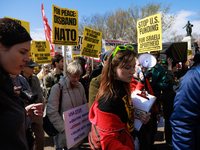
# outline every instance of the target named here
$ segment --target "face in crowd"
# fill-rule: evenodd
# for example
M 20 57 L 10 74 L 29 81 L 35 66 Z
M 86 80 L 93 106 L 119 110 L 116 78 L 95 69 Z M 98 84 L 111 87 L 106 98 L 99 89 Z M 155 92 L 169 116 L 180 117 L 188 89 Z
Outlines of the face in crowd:
M 57 63 L 56 61 L 57 65 L 57 66 L 59 70 L 63 70 L 64 64 L 63 63 L 63 59 L 62 59 Z
M 134 58 L 129 62 L 131 63 L 127 63 L 122 67 L 121 68 L 122 63 L 121 63 L 116 67 L 115 71 L 116 75 L 116 79 L 124 82 L 128 83 L 132 82 L 133 75 L 135 72 L 135 67 L 136 61 L 135 63 L 135 58 Z
M 73 86 L 78 82 L 80 78 L 80 74 L 72 74 L 68 73 L 68 77 L 72 86 Z
M 80 62 L 75 61 L 73 62 L 72 62 L 67 65 L 66 74 L 69 80 L 72 87 L 78 82 L 82 73 L 82 68 L 80 64 L 78 63 Z
M 45 75 L 47 75 L 50 71 L 49 66 L 47 65 L 44 66 L 45 71 Z
M 30 41 L 32 40 L 29 34 L 26 30 L 26 29 L 16 22 L 10 19 L 6 18 L 0 18 L 0 67 L 6 72 L 13 75 L 17 75 L 20 74 L 21 70 L 25 68 L 25 64 L 30 61 L 29 55 L 30 47 Z
M 128 83 L 132 82 L 133 75 L 135 72 L 135 67 L 136 63 L 135 59 L 136 53 L 134 50 L 134 49 L 131 45 L 129 46 L 118 46 L 114 49 L 113 49 L 109 55 L 108 60 L 106 63 L 105 67 L 108 67 L 108 75 L 110 74 L 110 77 L 107 78 L 112 78 L 113 75 L 115 79 L 122 81 L 126 83 Z
M 152 54 L 157 60 L 159 56 L 159 52 L 157 51 L 153 51 L 149 53 Z
M 26 76 L 32 76 L 30 75 L 34 74 L 34 67 L 32 66 L 25 65 L 24 69 L 23 70 L 23 74 L 25 75 L 26 73 Z
M 3 69 L 7 72 L 11 74 L 16 75 L 20 74 L 21 70 L 25 68 L 26 65 L 25 64 L 30 61 L 29 55 L 30 47 L 30 41 L 28 41 L 26 42 L 20 43 L 12 46 L 9 48 L 8 48 L 4 46 L 0 43 L 0 64 Z

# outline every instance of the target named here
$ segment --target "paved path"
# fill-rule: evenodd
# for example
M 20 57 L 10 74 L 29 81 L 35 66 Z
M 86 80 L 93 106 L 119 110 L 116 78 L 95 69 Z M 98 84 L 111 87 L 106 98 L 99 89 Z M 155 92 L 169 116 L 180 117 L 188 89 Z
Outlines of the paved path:
M 159 127 L 155 138 L 155 143 L 154 143 L 157 150 L 173 150 L 173 148 L 169 147 L 165 142 L 163 139 L 164 135 L 164 129 L 163 127 Z M 52 137 L 48 137 L 47 133 L 46 135 L 45 133 L 45 146 L 44 150 L 55 150 L 54 146 L 53 139 Z M 86 138 L 81 146 L 81 150 L 90 150 L 90 148 L 89 144 L 87 140 L 87 138 Z

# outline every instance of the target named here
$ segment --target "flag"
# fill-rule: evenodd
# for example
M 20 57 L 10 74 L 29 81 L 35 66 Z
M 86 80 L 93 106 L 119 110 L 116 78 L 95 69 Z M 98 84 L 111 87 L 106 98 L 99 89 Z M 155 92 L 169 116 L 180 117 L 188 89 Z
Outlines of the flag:
M 46 41 L 49 41 L 50 45 L 51 57 L 55 56 L 54 55 L 54 44 L 52 44 L 52 32 L 51 28 L 48 23 L 48 20 L 45 16 L 43 4 L 42 5 L 42 14 L 44 29 L 45 33 Z

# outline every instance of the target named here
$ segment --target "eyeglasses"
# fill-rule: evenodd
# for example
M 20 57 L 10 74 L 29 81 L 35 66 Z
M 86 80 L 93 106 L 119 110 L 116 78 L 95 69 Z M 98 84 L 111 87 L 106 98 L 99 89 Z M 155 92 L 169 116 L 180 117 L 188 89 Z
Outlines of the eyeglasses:
M 131 45 L 126 45 L 126 46 L 122 45 L 118 45 L 115 50 L 112 56 L 112 58 L 115 56 L 118 50 L 126 50 L 127 46 L 128 48 L 130 50 L 134 50 L 134 47 Z
M 69 72 L 70 77 L 74 79 L 78 79 L 79 80 L 80 79 L 80 75 L 71 75 Z
M 34 66 L 26 66 L 24 67 L 29 67 L 30 69 L 34 69 Z

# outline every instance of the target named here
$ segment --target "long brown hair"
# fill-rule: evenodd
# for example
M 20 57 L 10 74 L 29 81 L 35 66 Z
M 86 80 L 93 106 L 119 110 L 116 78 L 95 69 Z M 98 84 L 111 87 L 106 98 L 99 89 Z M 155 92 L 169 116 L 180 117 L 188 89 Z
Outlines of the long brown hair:
M 127 48 L 126 46 L 126 50 L 118 50 L 118 51 L 114 57 L 112 59 L 112 56 L 115 50 L 115 48 L 113 48 L 109 55 L 105 64 L 103 68 L 102 73 L 100 87 L 97 94 L 96 99 L 97 103 L 101 98 L 105 97 L 105 100 L 108 100 L 109 97 L 116 98 L 117 91 L 119 91 L 119 90 L 115 84 L 115 73 L 114 71 L 117 66 L 121 67 L 122 69 L 126 64 L 130 64 L 133 59 L 135 59 L 136 55 L 136 51 L 134 50 L 129 50 L 128 46 Z M 129 83 L 125 83 L 124 86 L 129 96 L 131 95 L 130 86 L 130 84 Z M 122 64 L 119 66 L 120 62 Z

